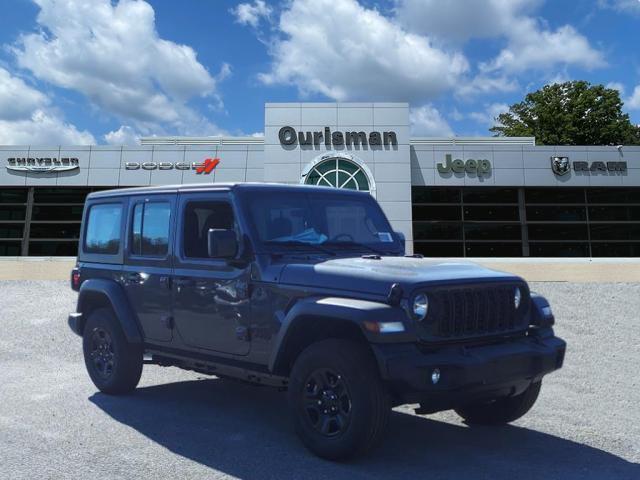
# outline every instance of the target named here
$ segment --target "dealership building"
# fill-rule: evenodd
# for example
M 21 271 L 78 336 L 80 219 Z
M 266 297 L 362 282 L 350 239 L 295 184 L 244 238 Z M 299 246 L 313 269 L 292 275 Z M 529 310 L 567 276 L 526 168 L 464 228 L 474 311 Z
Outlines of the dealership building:
M 265 105 L 264 137 L 153 137 L 142 139 L 140 146 L 0 146 L 0 256 L 72 256 L 76 254 L 83 203 L 88 192 L 104 189 L 152 185 L 233 182 L 270 182 L 319 185 L 367 191 L 378 200 L 395 229 L 405 234 L 408 251 L 438 257 L 640 257 L 640 146 L 536 146 L 534 138 L 427 138 L 410 136 L 408 104 L 400 103 L 270 103 Z

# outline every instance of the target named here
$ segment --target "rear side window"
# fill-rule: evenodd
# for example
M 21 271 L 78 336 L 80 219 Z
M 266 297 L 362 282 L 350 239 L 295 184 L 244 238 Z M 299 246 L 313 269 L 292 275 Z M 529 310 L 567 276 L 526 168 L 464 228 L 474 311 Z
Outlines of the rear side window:
M 132 255 L 163 257 L 168 253 L 168 243 L 169 235 L 171 207 L 169 202 L 154 202 L 152 203 L 140 203 L 135 206 L 133 215 L 132 236 L 132 246 L 131 251 Z
M 112 255 L 118 254 L 120 245 L 120 232 L 122 213 L 122 204 L 118 203 L 111 204 L 99 204 L 91 206 L 87 218 L 87 226 L 84 245 L 84 251 L 87 253 Z

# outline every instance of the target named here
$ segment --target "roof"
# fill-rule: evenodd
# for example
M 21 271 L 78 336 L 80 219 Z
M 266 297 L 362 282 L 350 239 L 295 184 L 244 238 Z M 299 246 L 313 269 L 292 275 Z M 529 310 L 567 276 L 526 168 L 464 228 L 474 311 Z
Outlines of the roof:
M 337 189 L 333 187 L 317 186 L 297 184 L 264 183 L 262 182 L 237 182 L 235 183 L 190 184 L 164 185 L 145 187 L 122 188 L 118 189 L 106 190 L 92 193 L 87 197 L 92 199 L 109 197 L 135 195 L 170 193 L 197 191 L 229 191 L 234 190 L 275 191 L 304 191 L 315 190 L 325 193 L 329 190 L 347 194 L 367 194 L 364 192 L 359 192 L 354 190 L 342 189 Z

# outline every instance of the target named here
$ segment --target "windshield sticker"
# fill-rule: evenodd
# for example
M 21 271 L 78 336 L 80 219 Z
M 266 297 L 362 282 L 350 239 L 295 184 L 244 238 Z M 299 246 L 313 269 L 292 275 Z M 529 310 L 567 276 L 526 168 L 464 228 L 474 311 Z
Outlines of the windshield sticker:
M 381 242 L 388 243 L 392 243 L 393 241 L 392 235 L 388 232 L 378 232 L 378 237 Z

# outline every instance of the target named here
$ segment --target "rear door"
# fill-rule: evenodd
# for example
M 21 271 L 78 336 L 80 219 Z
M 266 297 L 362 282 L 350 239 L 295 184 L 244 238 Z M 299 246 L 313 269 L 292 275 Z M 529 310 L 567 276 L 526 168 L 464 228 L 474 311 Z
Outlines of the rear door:
M 126 233 L 125 263 L 122 273 L 122 282 L 130 302 L 136 312 L 144 334 L 145 340 L 167 342 L 172 339 L 171 295 L 171 267 L 172 249 L 171 234 L 174 230 L 176 195 L 154 195 L 131 197 Z
M 177 227 L 173 285 L 173 313 L 177 331 L 183 342 L 189 346 L 233 355 L 247 355 L 250 349 L 249 326 L 250 317 L 249 286 L 250 267 L 229 260 L 208 258 L 207 249 L 207 233 L 210 228 L 235 229 L 237 238 L 241 238 L 229 192 L 183 193 L 179 194 L 179 222 Z

